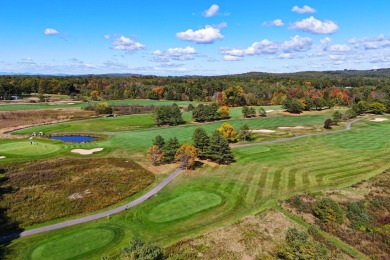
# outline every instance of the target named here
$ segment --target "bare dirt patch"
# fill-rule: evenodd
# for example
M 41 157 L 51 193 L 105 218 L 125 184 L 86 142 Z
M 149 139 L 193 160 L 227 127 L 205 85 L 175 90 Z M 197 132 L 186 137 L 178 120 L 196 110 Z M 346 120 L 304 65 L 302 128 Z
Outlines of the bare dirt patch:
M 256 133 L 272 133 L 276 132 L 275 130 L 265 129 L 255 129 L 251 130 L 251 132 Z
M 295 126 L 291 127 L 279 127 L 277 128 L 283 130 L 294 129 L 310 129 L 308 127 L 300 126 Z
M 369 121 L 376 122 L 381 122 L 389 120 L 385 118 L 376 118 L 372 120 Z
M 94 148 L 92 149 L 74 149 L 70 151 L 73 153 L 79 153 L 81 155 L 90 155 L 96 152 L 99 152 L 103 150 L 105 148 Z

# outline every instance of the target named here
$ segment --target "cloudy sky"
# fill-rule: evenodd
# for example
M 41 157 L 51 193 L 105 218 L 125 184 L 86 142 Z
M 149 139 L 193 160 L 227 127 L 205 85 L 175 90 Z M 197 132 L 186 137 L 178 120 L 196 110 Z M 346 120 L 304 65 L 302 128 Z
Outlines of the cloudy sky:
M 24 0 L 2 0 L 0 20 L 0 72 L 52 74 L 129 73 L 163 75 L 215 75 L 241 73 L 252 71 L 273 72 L 289 72 L 309 70 L 369 69 L 390 67 L 390 0 L 292 0 L 232 0 L 216 1 L 188 0 L 184 1 L 172 0 L 161 1 L 155 0 L 58 0 L 54 1 Z

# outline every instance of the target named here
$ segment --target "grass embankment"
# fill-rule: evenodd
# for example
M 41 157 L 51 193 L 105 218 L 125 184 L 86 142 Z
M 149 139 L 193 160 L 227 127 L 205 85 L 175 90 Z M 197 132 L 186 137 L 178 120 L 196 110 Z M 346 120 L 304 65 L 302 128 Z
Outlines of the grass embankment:
M 19 227 L 25 227 L 33 224 L 40 223 L 67 216 L 95 211 L 116 203 L 141 191 L 154 182 L 154 175 L 130 160 L 110 158 L 99 158 L 97 159 L 62 159 L 3 165 L 1 168 L 4 176 L 1 182 L 0 189 L 5 191 L 0 202 L 0 208 L 6 210 L 6 215 L 10 222 L 19 223 Z M 1 230 L 6 231 L 7 227 L 2 225 Z
M 351 131 L 324 136 L 314 136 L 277 144 L 238 148 L 234 149 L 237 162 L 229 166 L 206 165 L 195 171 L 180 176 L 158 194 L 143 204 L 110 218 L 68 229 L 60 230 L 17 240 L 10 247 L 14 252 L 10 256 L 33 256 L 37 247 L 68 247 L 61 242 L 63 238 L 88 228 L 107 225 L 118 227 L 123 233 L 123 238 L 114 245 L 104 246 L 97 251 L 82 251 L 90 258 L 98 258 L 102 255 L 113 255 L 134 236 L 168 245 L 183 238 L 198 235 L 210 229 L 235 222 L 243 217 L 272 207 L 277 200 L 287 198 L 295 194 L 320 191 L 327 188 L 342 188 L 379 174 L 390 167 L 388 160 L 390 153 L 390 141 L 387 134 L 390 130 L 390 123 L 358 122 Z M 154 129 L 121 133 L 101 143 L 110 147 L 126 148 L 130 151 L 143 151 L 151 144 L 146 142 L 160 133 L 165 138 L 176 136 L 182 141 L 190 140 L 194 126 Z M 300 116 L 296 117 L 282 116 L 259 119 L 237 121 L 235 125 L 252 122 L 262 128 L 268 127 L 322 124 L 325 116 Z M 198 194 L 198 191 L 207 200 L 214 202 L 206 205 L 202 203 L 194 204 L 192 197 L 185 194 Z M 202 125 L 209 132 L 216 129 L 220 122 Z M 161 213 L 157 218 L 155 208 L 162 207 Z M 189 209 L 185 201 L 193 206 Z

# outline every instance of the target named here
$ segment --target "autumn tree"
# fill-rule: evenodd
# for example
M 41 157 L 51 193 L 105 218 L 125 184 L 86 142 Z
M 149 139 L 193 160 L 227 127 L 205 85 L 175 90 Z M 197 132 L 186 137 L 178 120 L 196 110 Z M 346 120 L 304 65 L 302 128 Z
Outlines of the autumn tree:
M 218 109 L 220 110 L 218 111 L 221 118 L 224 119 L 230 118 L 230 111 L 228 106 L 222 106 Z
M 90 94 L 91 99 L 95 101 L 99 99 L 99 95 L 100 95 L 99 91 L 95 90 L 92 90 Z
M 106 102 L 101 102 L 103 103 L 100 103 L 96 105 L 94 110 L 97 115 L 104 114 L 112 114 L 112 110 L 113 111 L 111 106 Z
M 164 152 L 160 147 L 156 145 L 152 145 L 148 150 L 147 157 L 152 163 L 154 165 L 160 165 L 164 160 L 164 156 L 165 156 Z
M 379 102 L 374 102 L 369 105 L 369 111 L 372 113 L 377 114 L 381 114 L 385 113 L 387 109 L 386 106 Z
M 223 91 L 224 97 L 224 104 L 228 105 L 229 106 L 238 106 L 245 105 L 246 101 L 245 100 L 244 90 L 239 86 L 231 86 L 229 87 Z
M 327 129 L 331 129 L 333 124 L 332 120 L 330 119 L 326 119 L 324 123 L 324 128 Z
M 221 127 L 219 129 L 218 127 L 218 132 L 219 132 L 230 142 L 234 142 L 236 137 L 236 132 L 233 127 L 233 126 L 227 123 L 223 123 Z
M 181 162 L 183 166 L 187 167 L 186 168 L 186 169 L 190 168 L 194 165 L 197 158 L 197 149 L 193 146 L 189 144 L 183 144 L 177 151 L 175 155 L 175 160 Z
M 234 162 L 234 156 L 229 146 L 229 142 L 227 140 L 219 131 L 215 131 L 212 135 L 210 139 L 210 144 L 207 151 L 207 158 L 214 162 L 218 163 L 219 164 L 229 164 L 233 162 Z
M 198 150 L 199 157 L 202 159 L 205 157 L 205 152 L 206 154 L 209 145 L 210 139 L 206 132 L 203 128 L 196 128 L 194 132 L 192 138 L 194 145 Z

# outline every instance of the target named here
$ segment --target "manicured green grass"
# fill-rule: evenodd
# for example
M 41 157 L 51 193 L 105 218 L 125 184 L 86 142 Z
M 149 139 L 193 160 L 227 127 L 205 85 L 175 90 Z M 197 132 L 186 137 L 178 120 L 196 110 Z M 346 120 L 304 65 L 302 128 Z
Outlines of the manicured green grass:
M 222 198 L 217 194 L 204 191 L 194 191 L 185 193 L 177 197 L 160 204 L 149 212 L 149 220 L 156 222 L 166 222 L 175 220 L 187 217 L 220 204 L 222 202 Z
M 98 258 L 102 255 L 112 255 L 135 235 L 149 241 L 155 241 L 167 245 L 185 237 L 191 237 L 213 228 L 232 223 L 243 217 L 271 207 L 280 199 L 284 199 L 298 193 L 320 191 L 327 188 L 342 188 L 379 174 L 390 167 L 390 139 L 387 134 L 390 130 L 390 124 L 386 122 L 374 123 L 364 121 L 355 124 L 351 131 L 326 135 L 308 137 L 282 143 L 238 148 L 234 149 L 237 162 L 228 166 L 205 165 L 187 175 L 181 175 L 154 197 L 142 204 L 123 213 L 98 221 L 101 226 L 112 225 L 128 232 L 121 241 L 111 247 L 104 247 L 98 252 L 91 251 L 87 257 Z M 182 127 L 152 129 L 120 133 L 100 143 L 108 147 L 117 147 L 131 152 L 142 151 L 152 143 L 147 142 L 159 133 L 165 138 L 176 136 L 182 142 L 190 140 L 194 126 L 184 126 Z M 278 116 L 261 119 L 230 121 L 235 127 L 247 123 L 259 128 L 275 128 L 279 126 L 312 125 L 322 124 L 326 115 L 314 116 Z M 44 243 L 51 243 L 62 238 L 69 229 L 65 229 L 16 240 L 11 246 L 14 251 L 9 258 L 25 255 L 33 255 L 35 250 Z M 216 194 L 222 201 L 217 204 L 218 198 L 211 199 L 214 203 L 197 202 L 189 194 L 196 194 L 201 191 L 199 197 L 209 194 Z M 222 122 L 201 125 L 209 132 L 215 130 Z M 97 224 L 87 223 L 79 226 L 80 231 Z M 190 210 L 186 208 L 186 204 L 195 206 Z M 165 213 L 159 216 L 157 211 Z M 368 150 L 364 144 L 370 145 Z M 72 230 L 77 233 L 75 226 Z
M 196 101 L 174 101 L 160 100 L 138 99 L 130 99 L 126 100 L 115 100 L 103 101 L 83 102 L 79 102 L 72 104 L 67 104 L 67 103 L 61 104 L 38 103 L 24 104 L 0 104 L 0 111 L 28 110 L 39 109 L 67 108 L 82 108 L 103 102 L 107 102 L 111 105 L 145 105 L 143 106 L 150 105 L 170 105 L 175 103 L 180 106 L 187 106 L 190 104 L 196 105 L 200 103 Z M 71 100 L 68 103 L 73 103 Z

